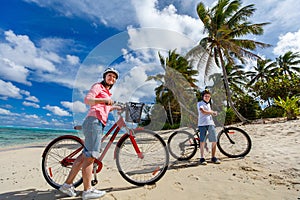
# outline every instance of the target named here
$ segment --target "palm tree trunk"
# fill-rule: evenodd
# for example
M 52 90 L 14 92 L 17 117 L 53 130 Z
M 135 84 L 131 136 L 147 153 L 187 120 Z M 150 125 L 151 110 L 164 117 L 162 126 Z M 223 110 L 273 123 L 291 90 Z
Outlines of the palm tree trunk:
M 240 114 L 234 105 L 231 97 L 231 92 L 229 86 L 228 80 L 227 73 L 223 59 L 222 54 L 220 48 L 218 48 L 218 51 L 221 63 L 222 71 L 223 71 L 224 83 L 227 96 L 227 101 L 228 101 L 230 106 L 233 110 L 234 112 L 240 120 L 244 123 L 248 123 L 250 121 L 248 120 Z

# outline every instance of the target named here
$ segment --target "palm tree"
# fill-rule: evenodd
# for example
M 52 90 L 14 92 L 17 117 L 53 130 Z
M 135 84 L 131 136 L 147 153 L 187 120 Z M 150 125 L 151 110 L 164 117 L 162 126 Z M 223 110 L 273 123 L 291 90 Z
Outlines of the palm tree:
M 230 90 L 233 91 L 236 96 L 245 92 L 244 87 L 248 81 L 246 75 L 249 72 L 245 72 L 244 70 L 244 66 L 242 65 L 232 65 L 228 64 L 226 65 L 227 75 L 228 81 Z M 223 85 L 224 83 L 224 79 L 221 73 L 216 73 L 209 76 L 209 80 L 212 80 L 214 84 L 214 85 L 219 82 L 222 81 Z M 221 86 L 216 86 L 219 87 Z
M 246 74 L 247 73 L 243 70 L 244 68 L 244 66 L 240 65 L 232 65 L 228 64 L 224 67 L 226 67 L 228 81 L 230 90 L 235 92 L 236 94 L 240 93 L 238 94 L 244 93 L 243 86 L 245 86 L 247 81 Z
M 300 62 L 300 56 L 299 52 L 294 53 L 291 51 L 289 51 L 283 55 L 276 58 L 276 60 L 279 66 L 279 75 L 283 75 L 286 74 L 290 76 L 291 77 L 293 73 L 300 73 L 300 66 L 299 68 Z
M 268 23 L 251 24 L 247 19 L 252 16 L 255 10 L 254 5 L 252 4 L 241 8 L 241 0 L 236 0 L 232 1 L 228 0 L 218 0 L 218 3 L 211 9 L 206 9 L 205 5 L 201 2 L 197 5 L 197 13 L 201 21 L 203 22 L 205 31 L 209 34 L 200 41 L 199 45 L 195 47 L 186 55 L 188 59 L 194 62 L 197 58 L 197 62 L 198 70 L 204 66 L 205 72 L 209 72 L 211 68 L 215 65 L 222 68 L 226 93 L 230 106 L 241 121 L 244 122 L 248 121 L 239 113 L 235 107 L 231 97 L 231 92 L 229 86 L 227 74 L 226 63 L 231 64 L 235 63 L 235 58 L 244 63 L 244 57 L 246 56 L 252 58 L 258 58 L 260 57 L 251 51 L 256 50 L 257 46 L 263 48 L 271 45 L 249 39 L 244 39 L 247 34 L 259 35 L 263 34 L 263 26 L 267 25 Z
M 257 61 L 257 65 L 253 67 L 254 71 L 251 71 L 247 72 L 247 76 L 251 79 L 247 85 L 250 86 L 257 82 L 257 81 L 268 82 L 269 79 L 272 75 L 272 73 L 276 66 L 276 62 L 274 62 L 270 59 L 258 59 Z
M 187 89 L 195 88 L 197 79 L 193 78 L 198 74 L 198 71 L 193 69 L 187 60 L 182 56 L 176 53 L 176 49 L 168 52 L 168 57 L 164 58 L 160 53 L 158 53 L 161 65 L 165 72 L 164 74 L 158 74 L 154 76 L 149 76 L 146 80 L 156 80 L 162 83 L 155 89 L 156 97 L 156 101 L 162 104 L 168 112 L 167 116 L 169 122 L 173 125 L 173 123 L 178 122 L 179 118 L 176 116 L 180 114 L 180 105 L 186 106 L 182 104 L 182 99 L 185 99 L 184 104 L 187 104 L 186 99 L 189 99 L 184 96 L 186 93 L 182 91 L 182 88 Z M 173 116 L 172 112 L 178 113 L 177 115 Z M 175 122 L 173 122 L 173 118 L 176 118 Z

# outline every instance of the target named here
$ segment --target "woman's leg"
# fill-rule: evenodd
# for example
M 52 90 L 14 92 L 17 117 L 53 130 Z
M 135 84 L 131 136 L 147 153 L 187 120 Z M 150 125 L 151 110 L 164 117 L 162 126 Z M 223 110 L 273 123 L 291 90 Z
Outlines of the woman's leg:
M 66 183 L 71 185 L 72 184 L 74 180 L 81 168 L 83 163 L 83 154 L 80 154 L 76 159 L 72 166 L 71 170 L 65 182 Z
M 90 157 L 86 157 L 84 154 L 82 169 L 82 176 L 83 180 L 84 190 L 85 191 L 89 190 L 91 187 L 92 176 L 93 174 L 92 175 L 93 168 L 94 158 Z

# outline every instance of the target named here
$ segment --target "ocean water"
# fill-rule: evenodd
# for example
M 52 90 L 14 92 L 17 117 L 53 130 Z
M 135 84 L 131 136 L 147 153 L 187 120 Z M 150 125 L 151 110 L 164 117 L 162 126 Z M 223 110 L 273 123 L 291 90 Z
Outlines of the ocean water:
M 36 143 L 48 143 L 55 138 L 62 135 L 72 135 L 81 136 L 79 131 L 73 130 L 66 130 L 46 129 L 38 128 L 16 127 L 4 127 L 0 126 L 0 148 L 13 147 L 23 145 L 28 145 Z

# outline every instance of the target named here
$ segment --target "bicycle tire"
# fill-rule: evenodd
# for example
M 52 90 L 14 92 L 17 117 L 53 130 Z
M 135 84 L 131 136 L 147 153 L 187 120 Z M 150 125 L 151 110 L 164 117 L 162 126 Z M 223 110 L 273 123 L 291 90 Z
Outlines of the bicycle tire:
M 148 130 L 136 130 L 133 134 L 138 147 L 142 154 L 144 158 L 139 158 L 134 148 L 130 138 L 129 134 L 128 134 L 121 138 L 117 145 L 116 150 L 116 164 L 120 174 L 124 179 L 130 183 L 138 186 L 149 185 L 153 184 L 162 178 L 166 172 L 168 167 L 169 161 L 169 155 L 166 144 L 162 138 L 156 133 L 152 131 Z
M 71 169 L 73 162 L 71 161 L 67 163 L 63 163 L 64 158 L 70 155 L 71 153 L 75 152 L 77 153 L 70 158 L 75 160 L 81 153 L 83 146 L 83 141 L 78 137 L 71 135 L 65 135 L 54 139 L 53 141 L 48 144 L 43 153 L 42 160 L 42 169 L 43 175 L 46 180 L 53 188 L 58 189 L 65 181 Z M 75 178 L 73 183 L 74 187 L 78 187 L 82 182 L 82 178 L 81 173 L 79 173 Z
M 230 158 L 233 158 L 244 157 L 250 152 L 252 144 L 250 136 L 243 130 L 239 128 L 235 127 L 228 127 L 226 128 L 225 128 L 219 132 L 218 137 L 217 146 L 221 153 Z M 231 143 L 230 139 L 231 140 L 233 141 Z M 228 134 L 225 133 L 227 132 Z
M 191 159 L 195 154 L 196 154 L 198 145 L 196 140 L 193 134 L 189 132 L 180 130 L 182 131 L 176 131 L 170 135 L 170 136 L 167 143 L 170 154 L 176 159 L 180 161 L 183 161 Z

